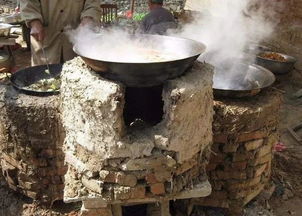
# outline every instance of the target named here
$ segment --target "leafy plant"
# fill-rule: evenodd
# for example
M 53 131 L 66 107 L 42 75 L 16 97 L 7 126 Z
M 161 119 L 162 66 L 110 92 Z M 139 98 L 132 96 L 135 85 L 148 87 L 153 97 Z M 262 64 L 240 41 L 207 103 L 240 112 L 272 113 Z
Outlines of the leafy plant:
M 133 20 L 137 21 L 141 21 L 146 15 L 146 13 L 135 13 L 133 16 Z

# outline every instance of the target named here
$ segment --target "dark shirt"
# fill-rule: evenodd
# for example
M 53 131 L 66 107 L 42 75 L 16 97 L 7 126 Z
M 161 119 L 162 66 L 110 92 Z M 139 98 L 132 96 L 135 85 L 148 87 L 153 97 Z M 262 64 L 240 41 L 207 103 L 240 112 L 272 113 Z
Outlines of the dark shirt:
M 146 15 L 142 21 L 141 27 L 141 31 L 144 33 L 151 34 L 165 34 L 168 29 L 177 27 L 175 20 L 172 14 L 167 9 L 160 7 L 159 8 L 153 9 L 150 13 Z

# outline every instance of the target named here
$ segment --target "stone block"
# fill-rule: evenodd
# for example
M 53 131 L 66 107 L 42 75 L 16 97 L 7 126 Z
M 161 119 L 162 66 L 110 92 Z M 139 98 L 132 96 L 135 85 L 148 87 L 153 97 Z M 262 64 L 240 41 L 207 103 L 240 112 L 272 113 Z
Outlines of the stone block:
M 118 172 L 102 170 L 102 171 L 99 172 L 100 176 L 100 179 L 105 182 L 111 183 L 115 183 L 120 185 L 123 186 L 127 186 L 134 187 L 137 183 L 137 179 L 135 175 L 130 174 L 126 174 L 123 172 Z
M 83 207 L 86 209 L 102 209 L 107 207 L 107 202 L 106 204 L 103 200 L 93 199 L 89 199 L 91 200 L 86 200 L 82 201 Z
M 197 165 L 198 161 L 198 158 L 196 157 L 192 158 L 194 159 L 185 162 L 178 167 L 175 172 L 175 175 L 179 175 L 187 171 L 193 167 Z
M 88 67 L 87 68 L 81 58 L 77 58 L 65 63 L 61 75 L 61 96 L 62 120 L 66 133 L 66 137 L 65 142 L 67 146 L 72 146 L 76 143 L 104 160 L 108 160 L 116 158 L 145 158 L 150 156 L 155 147 L 164 150 L 171 151 L 177 153 L 177 157 L 178 162 L 182 163 L 190 159 L 196 154 L 209 145 L 212 141 L 213 100 L 212 89 L 212 83 L 213 67 L 207 64 L 196 63 L 190 71 L 180 78 L 173 79 L 166 82 L 163 89 L 162 96 L 164 103 L 164 114 L 163 119 L 160 123 L 153 127 L 148 128 L 147 133 L 136 135 L 127 134 L 126 127 L 123 116 L 125 101 L 125 86 L 120 83 L 107 80 L 102 78 Z M 197 107 L 194 113 L 187 111 Z
M 146 190 L 144 186 L 137 186 L 134 188 L 129 187 L 125 187 L 121 186 L 122 187 L 115 187 L 114 190 L 114 199 L 117 200 L 125 200 L 136 199 L 140 199 L 145 198 L 145 196 Z
M 102 194 L 103 188 L 103 182 L 96 180 L 92 179 L 88 179 L 84 177 L 83 176 L 82 181 L 83 185 L 88 189 L 92 191 L 97 193 Z
M 167 166 L 167 168 L 173 168 L 176 166 L 176 162 L 172 157 L 163 155 L 161 156 L 155 156 L 147 158 L 135 159 L 131 159 L 125 163 L 121 164 L 121 169 L 125 171 L 129 171 L 146 170 L 156 170 L 164 166 Z

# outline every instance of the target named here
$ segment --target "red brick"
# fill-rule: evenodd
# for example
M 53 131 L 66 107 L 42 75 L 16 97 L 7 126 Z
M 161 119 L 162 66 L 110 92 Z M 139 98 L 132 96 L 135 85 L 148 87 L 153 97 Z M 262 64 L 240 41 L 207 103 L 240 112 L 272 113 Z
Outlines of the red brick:
M 213 163 L 209 163 L 206 167 L 206 171 L 210 171 L 215 170 L 215 169 L 217 165 L 218 164 Z
M 212 191 L 211 196 L 211 197 L 219 200 L 223 200 L 227 199 L 227 192 L 225 191 Z
M 224 160 L 224 155 L 222 154 L 215 154 L 217 155 L 213 154 L 212 154 L 210 159 L 210 163 L 217 163 L 225 161 Z
M 57 174 L 62 176 L 66 174 L 68 167 L 66 166 L 58 168 L 57 169 Z
M 132 187 L 136 185 L 137 183 L 137 179 L 134 175 L 130 174 L 126 174 L 123 172 L 118 172 L 102 170 L 101 172 L 100 170 L 100 177 L 102 181 L 110 183 L 115 183 L 124 186 L 128 186 Z
M 228 136 L 223 134 L 215 134 L 213 138 L 214 142 L 217 143 L 226 143 L 228 140 Z
M 165 187 L 163 183 L 158 183 L 151 185 L 151 192 L 156 195 L 160 195 L 165 194 Z
M 145 178 L 148 184 L 153 184 L 158 183 L 158 181 L 153 173 L 148 173 L 150 174 L 147 174 Z
M 254 158 L 254 154 L 252 152 L 238 153 L 240 152 L 236 153 L 233 155 L 233 162 L 248 161 Z
M 50 180 L 46 178 L 43 178 L 42 180 L 42 184 L 47 185 L 50 183 Z
M 229 171 L 231 172 L 225 171 L 216 171 L 216 176 L 217 174 L 218 179 L 222 180 L 235 179 L 245 179 L 247 178 L 246 173 L 241 171 L 242 172 L 238 171 Z
M 259 139 L 261 139 L 267 136 L 267 133 L 262 131 L 255 131 L 257 132 L 244 133 L 239 135 L 237 141 L 238 142 L 245 142 L 254 140 Z
M 241 161 L 243 162 L 235 162 L 231 164 L 233 165 L 231 165 L 233 169 L 238 170 L 245 170 L 247 166 L 247 162 L 245 161 Z
M 239 143 L 226 143 L 223 148 L 223 151 L 227 153 L 229 153 L 236 152 L 239 146 Z
M 231 191 L 237 191 L 241 189 L 246 189 L 254 186 L 260 183 L 261 179 L 261 176 L 257 177 L 255 177 L 255 178 L 242 181 L 243 180 L 238 181 L 240 180 L 230 182 L 230 180 L 227 186 L 227 189 Z
M 221 190 L 224 185 L 225 185 L 224 181 L 211 181 L 212 187 L 213 185 L 214 190 Z
M 51 149 L 44 149 L 40 154 L 41 157 L 46 158 L 53 158 L 55 155 L 53 150 Z

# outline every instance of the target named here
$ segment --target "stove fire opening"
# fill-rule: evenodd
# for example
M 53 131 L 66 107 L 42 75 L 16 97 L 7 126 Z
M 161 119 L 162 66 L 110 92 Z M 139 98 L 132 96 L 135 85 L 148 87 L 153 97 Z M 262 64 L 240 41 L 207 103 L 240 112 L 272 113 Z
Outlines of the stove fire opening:
M 134 127 L 135 126 L 145 126 L 143 127 L 153 126 L 157 124 L 162 120 L 163 116 L 163 109 L 164 103 L 162 97 L 163 85 L 158 86 L 144 88 L 130 87 L 126 88 L 125 96 L 124 119 L 126 126 Z

